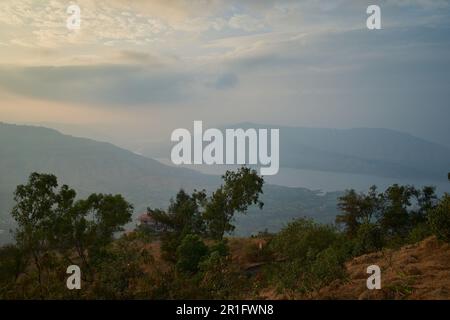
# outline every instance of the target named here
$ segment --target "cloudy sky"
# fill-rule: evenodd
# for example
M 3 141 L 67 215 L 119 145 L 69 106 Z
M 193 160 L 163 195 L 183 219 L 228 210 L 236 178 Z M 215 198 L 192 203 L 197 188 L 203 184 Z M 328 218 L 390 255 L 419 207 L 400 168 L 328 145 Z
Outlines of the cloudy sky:
M 135 149 L 159 140 L 168 141 L 173 128 L 192 126 L 192 120 L 203 120 L 207 127 L 239 122 L 252 122 L 299 126 L 344 128 L 359 127 L 381 127 L 401 130 L 450 146 L 450 2 L 445 0 L 405 0 L 375 1 L 381 8 L 383 30 L 367 30 L 366 25 L 366 8 L 372 1 L 326 0 L 252 0 L 138 0 L 80 1 L 0 0 L 0 121 L 19 123 L 38 123 L 63 129 L 68 132 L 109 141 Z M 66 29 L 67 7 L 75 3 L 81 8 L 81 28 L 77 31 Z

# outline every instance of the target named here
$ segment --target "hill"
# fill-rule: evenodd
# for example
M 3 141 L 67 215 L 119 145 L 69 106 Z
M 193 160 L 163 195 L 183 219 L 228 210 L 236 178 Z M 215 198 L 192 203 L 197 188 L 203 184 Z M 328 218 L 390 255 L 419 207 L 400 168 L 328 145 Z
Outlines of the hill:
M 404 133 L 393 130 L 378 128 L 335 129 L 279 126 L 267 124 L 243 123 L 228 126 L 225 128 L 280 128 L 280 167 L 314 170 L 329 172 L 363 174 L 382 177 L 436 180 L 445 182 L 450 162 L 450 148 Z M 171 144 L 160 144 L 142 150 L 143 154 L 166 158 L 170 153 Z
M 337 281 L 328 287 L 321 289 L 315 298 L 324 299 L 416 299 L 420 300 L 439 299 L 450 299 L 450 244 L 439 242 L 435 237 L 430 237 L 416 244 L 408 245 L 396 250 L 386 250 L 361 256 L 353 259 L 346 264 L 348 275 L 348 281 Z M 382 271 L 382 290 L 367 291 L 366 280 L 368 276 L 364 271 L 366 267 L 373 264 L 379 265 Z
M 280 154 L 281 166 L 293 168 L 352 173 L 369 174 L 379 176 L 399 178 L 428 178 L 445 179 L 450 161 L 450 148 L 404 133 L 392 130 L 379 128 L 331 129 L 321 128 L 289 127 L 280 127 Z M 260 125 L 249 123 L 245 123 L 239 126 L 246 128 L 271 128 L 276 126 L 270 125 Z
M 79 196 L 83 197 L 91 193 L 120 193 L 135 206 L 135 215 L 145 210 L 148 206 L 166 208 L 170 200 L 181 187 L 189 191 L 202 188 L 210 190 L 220 183 L 220 177 L 205 175 L 189 169 L 172 167 L 107 143 L 62 134 L 55 130 L 40 127 L 15 125 L 0 123 L 0 216 L 0 241 L 8 239 L 8 230 L 13 224 L 9 214 L 13 201 L 13 192 L 18 184 L 25 183 L 29 174 L 34 171 L 54 174 L 58 177 L 60 184 L 68 184 L 78 192 Z M 293 217 L 305 215 L 313 215 L 320 221 L 332 221 L 336 212 L 336 193 L 322 195 L 315 191 L 298 188 L 289 188 L 266 185 L 264 189 L 266 206 L 262 212 L 252 208 L 247 216 L 241 217 L 237 222 L 236 234 L 246 234 L 267 228 L 276 230 Z
M 381 251 L 362 255 L 345 262 L 346 278 L 342 280 L 337 280 L 316 292 L 307 295 L 289 296 L 270 287 L 262 288 L 257 297 L 261 299 L 292 299 L 349 300 L 363 300 L 372 299 L 376 300 L 407 299 L 417 300 L 450 299 L 450 245 L 439 241 L 434 237 L 429 237 L 417 243 L 404 246 L 398 249 L 385 249 Z M 233 264 L 237 266 L 241 273 L 258 278 L 263 276 L 262 271 L 266 263 L 257 260 L 254 251 L 248 249 L 256 248 L 260 245 L 266 246 L 266 240 L 259 238 L 235 238 L 229 240 Z M 366 281 L 369 275 L 365 272 L 367 267 L 374 264 L 381 267 L 382 290 L 369 291 L 366 286 Z M 159 241 L 144 245 L 154 256 L 157 264 L 164 266 L 164 261 L 160 258 L 161 250 Z

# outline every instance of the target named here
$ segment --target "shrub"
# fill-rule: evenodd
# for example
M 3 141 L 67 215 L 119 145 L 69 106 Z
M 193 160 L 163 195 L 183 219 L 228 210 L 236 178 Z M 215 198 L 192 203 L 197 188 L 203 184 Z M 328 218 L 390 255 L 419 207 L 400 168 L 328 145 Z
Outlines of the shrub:
M 251 287 L 245 276 L 240 271 L 238 266 L 232 263 L 230 258 L 228 257 L 221 256 L 218 251 L 214 251 L 200 263 L 199 267 L 202 277 L 200 281 L 199 286 L 203 293 L 203 299 L 241 299 L 249 297 L 249 291 Z
M 224 239 L 217 242 L 210 247 L 209 250 L 212 253 L 217 252 L 220 256 L 225 257 L 229 255 L 229 251 L 228 242 L 226 239 Z
M 154 259 L 150 253 L 139 245 L 139 243 L 123 238 L 116 241 L 105 249 L 102 253 L 102 257 L 98 261 L 96 268 L 96 275 L 95 280 L 92 284 L 92 288 L 88 288 L 86 293 L 88 298 L 106 299 L 132 299 L 141 297 L 143 295 L 141 289 L 143 286 L 143 282 L 150 280 L 144 267 L 149 264 L 153 265 Z M 146 296 L 150 295 L 149 291 L 145 290 Z
M 330 247 L 323 251 L 318 254 L 316 258 L 312 261 L 309 273 L 310 277 L 310 289 L 318 289 L 324 286 L 329 284 L 336 279 L 340 279 L 345 276 L 344 257 L 339 249 L 334 247 Z
M 343 264 L 349 255 L 351 247 L 345 245 L 344 237 L 337 232 L 335 228 L 331 226 L 318 224 L 306 219 L 300 219 L 291 223 L 278 234 L 274 239 L 271 245 L 273 251 L 278 253 L 284 261 L 275 264 L 267 270 L 267 275 L 272 274 L 272 280 L 279 289 L 286 289 L 296 292 L 306 293 L 320 288 L 328 284 L 334 280 L 343 277 L 345 270 Z
M 353 249 L 353 255 L 359 255 L 380 250 L 383 246 L 384 242 L 383 235 L 381 231 L 379 226 L 371 223 L 365 223 L 360 226 L 357 231 L 355 239 L 353 241 L 354 248 Z
M 177 270 L 182 272 L 195 273 L 198 271 L 200 261 L 205 257 L 206 257 L 209 251 L 207 246 L 203 242 L 199 236 L 190 234 L 184 237 L 180 245 L 177 249 L 177 261 L 176 266 Z
M 419 242 L 428 237 L 432 235 L 432 233 L 430 227 L 427 223 L 419 223 L 410 231 L 407 240 L 408 243 L 415 243 Z
M 438 205 L 433 209 L 430 210 L 428 214 L 428 222 L 433 233 L 438 239 L 443 240 L 450 243 L 450 194 L 445 194 Z
M 327 225 L 321 225 L 314 222 L 312 220 L 301 218 L 290 223 L 275 237 L 271 243 L 272 250 L 278 253 L 282 258 L 289 259 L 298 259 L 302 260 L 306 259 L 308 252 L 312 251 L 317 254 L 335 243 L 340 236 L 334 227 Z

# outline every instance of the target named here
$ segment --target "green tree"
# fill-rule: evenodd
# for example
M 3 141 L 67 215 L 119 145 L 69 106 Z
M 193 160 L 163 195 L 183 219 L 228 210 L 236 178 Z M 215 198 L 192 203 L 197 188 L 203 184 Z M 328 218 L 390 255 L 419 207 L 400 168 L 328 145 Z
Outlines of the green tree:
M 436 207 L 430 210 L 428 214 L 428 222 L 431 228 L 432 232 L 436 235 L 438 239 L 443 240 L 450 243 L 450 194 L 446 193 Z
M 379 223 L 385 233 L 391 236 L 397 236 L 404 237 L 410 229 L 411 223 L 411 218 L 409 209 L 411 206 L 411 199 L 413 195 L 417 193 L 416 188 L 409 186 L 402 186 L 395 184 L 386 189 L 383 195 L 383 208 L 379 216 Z
M 133 207 L 120 195 L 91 194 L 87 199 L 77 201 L 67 210 L 60 216 L 58 225 L 60 226 L 59 243 L 58 247 L 67 258 L 69 258 L 74 248 L 86 270 L 92 272 L 91 261 L 98 259 L 102 249 L 112 242 L 116 233 L 122 231 L 125 224 L 131 221 Z
M 183 272 L 192 273 L 196 273 L 199 269 L 199 265 L 202 259 L 206 257 L 209 252 L 208 247 L 204 243 L 199 236 L 189 234 L 184 237 L 180 245 L 177 249 L 177 261 L 176 266 L 179 271 Z
M 186 235 L 191 234 L 204 235 L 206 226 L 203 218 L 201 210 L 204 204 L 206 198 L 206 194 L 204 190 L 200 191 L 195 190 L 191 195 L 187 194 L 184 190 L 180 190 L 176 196 L 175 200 L 171 200 L 167 213 L 159 209 L 153 210 L 148 207 L 148 212 L 156 222 L 165 226 L 165 232 L 162 233 L 161 238 L 162 241 L 161 248 L 163 252 L 163 257 L 167 260 L 175 262 L 176 260 L 176 251 L 182 240 Z
M 206 221 L 209 236 L 214 239 L 222 239 L 225 233 L 233 231 L 235 227 L 232 223 L 233 218 L 235 213 L 245 213 L 250 205 L 258 205 L 261 210 L 263 203 L 259 200 L 259 196 L 263 193 L 262 189 L 264 182 L 263 178 L 258 175 L 255 170 L 245 167 L 243 167 L 235 172 L 231 171 L 227 171 L 223 177 L 224 183 L 221 187 L 214 192 L 206 204 L 203 216 Z
M 361 224 L 365 224 L 370 223 L 373 217 L 380 211 L 382 204 L 382 200 L 380 196 L 377 192 L 376 186 L 372 186 L 367 194 L 362 193 L 358 194 L 354 189 L 347 191 L 345 195 L 339 198 L 338 206 L 342 213 L 336 216 L 336 223 L 344 225 L 346 233 L 351 237 L 355 237 Z
M 167 212 L 160 210 L 151 210 L 149 207 L 149 212 L 156 222 L 165 226 L 165 231 L 161 234 L 163 257 L 169 261 L 176 262 L 176 257 L 175 252 L 184 237 L 189 234 L 194 234 L 202 237 L 206 237 L 217 240 L 221 240 L 226 232 L 230 232 L 234 230 L 234 226 L 232 222 L 235 212 L 245 213 L 249 206 L 254 204 L 262 208 L 263 204 L 259 199 L 264 181 L 255 171 L 243 166 L 235 172 L 227 171 L 223 177 L 224 182 L 209 198 L 206 194 L 205 190 L 196 191 L 189 196 L 185 191 L 181 190 L 177 195 L 174 201 L 172 200 Z
M 421 190 L 415 189 L 412 190 L 413 196 L 415 197 L 417 204 L 417 209 L 411 212 L 411 218 L 412 228 L 419 224 L 426 222 L 427 218 L 427 213 L 435 207 L 438 201 L 437 196 L 435 192 L 435 187 L 429 186 L 424 186 Z
M 43 275 L 46 274 L 47 281 L 46 288 L 51 288 L 50 269 L 57 270 L 56 265 L 61 258 L 73 263 L 73 254 L 77 254 L 86 270 L 91 271 L 89 260 L 98 259 L 103 248 L 113 241 L 115 233 L 123 230 L 123 226 L 131 220 L 132 206 L 120 195 L 91 194 L 86 200 L 75 201 L 76 192 L 65 184 L 58 190 L 58 184 L 56 176 L 48 174 L 31 173 L 27 185 L 19 185 L 14 194 L 16 204 L 12 211 L 12 215 L 17 222 L 18 226 L 15 233 L 17 247 L 27 259 L 31 258 L 37 274 L 38 288 L 42 297 L 44 293 Z
M 43 280 L 42 278 L 46 262 L 48 262 L 49 252 L 53 243 L 57 242 L 56 236 L 59 225 L 54 223 L 58 220 L 58 214 L 65 210 L 62 208 L 72 201 L 75 196 L 75 192 L 64 185 L 58 193 L 56 189 L 58 185 L 56 176 L 49 174 L 32 173 L 30 176 L 26 185 L 19 185 L 14 194 L 14 199 L 16 203 L 12 211 L 12 215 L 17 222 L 18 226 L 15 233 L 15 236 L 18 247 L 27 255 L 31 256 L 37 272 L 37 277 L 40 290 L 42 290 Z

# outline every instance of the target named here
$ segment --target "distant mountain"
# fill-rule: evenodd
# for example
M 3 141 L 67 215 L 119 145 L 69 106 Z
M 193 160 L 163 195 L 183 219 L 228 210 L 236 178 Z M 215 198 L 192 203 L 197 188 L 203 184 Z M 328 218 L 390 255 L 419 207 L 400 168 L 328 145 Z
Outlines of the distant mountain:
M 382 177 L 423 179 L 432 180 L 445 180 L 447 173 L 450 169 L 450 148 L 404 133 L 387 129 L 370 128 L 338 129 L 294 127 L 288 127 L 247 123 L 243 123 L 225 127 L 228 128 L 280 128 L 280 167 L 346 173 L 363 174 Z M 171 145 L 167 143 L 165 144 L 155 145 L 143 151 L 144 155 L 152 154 L 156 157 L 167 158 L 170 153 Z
M 220 183 L 219 177 L 201 174 L 189 169 L 172 167 L 107 143 L 64 135 L 55 130 L 40 127 L 15 125 L 0 123 L 0 242 L 8 237 L 8 229 L 14 224 L 9 214 L 13 203 L 13 192 L 18 184 L 24 184 L 32 171 L 55 174 L 61 184 L 65 183 L 77 190 L 79 196 L 83 197 L 91 193 L 121 193 L 134 205 L 137 214 L 148 206 L 166 208 L 170 199 L 181 187 L 191 192 L 194 188 L 211 190 Z M 248 216 L 238 219 L 237 234 L 246 234 L 268 227 L 272 230 L 278 229 L 285 222 L 293 216 L 313 215 L 320 221 L 332 221 L 336 212 L 336 193 L 321 195 L 315 191 L 266 185 L 264 189 L 263 201 L 267 202 L 263 213 L 252 209 Z
M 324 129 L 284 127 L 280 129 L 281 141 L 281 165 L 286 167 L 312 169 L 327 171 L 368 174 L 379 176 L 399 178 L 411 178 L 442 179 L 450 166 L 450 148 L 418 138 L 408 134 L 386 129 L 357 128 L 353 129 Z

